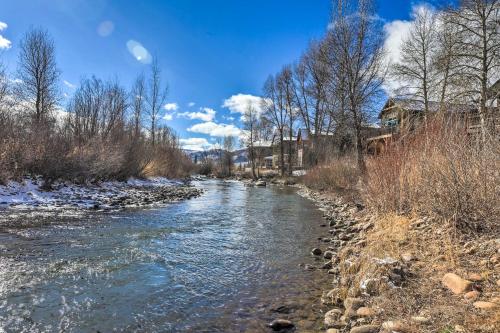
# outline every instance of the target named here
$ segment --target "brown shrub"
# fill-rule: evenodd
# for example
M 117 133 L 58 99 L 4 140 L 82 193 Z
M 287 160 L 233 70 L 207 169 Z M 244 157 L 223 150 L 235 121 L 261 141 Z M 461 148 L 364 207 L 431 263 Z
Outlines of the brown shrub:
M 309 170 L 307 174 L 302 178 L 305 185 L 313 189 L 330 191 L 347 190 L 353 190 L 358 182 L 360 174 L 357 168 L 355 159 L 351 158 L 342 158 L 333 161 L 326 165 L 321 165 Z
M 471 227 L 475 229 L 491 226 L 498 227 L 500 183 L 499 177 L 500 163 L 500 143 L 492 136 L 483 141 L 469 135 L 458 127 L 454 127 L 436 120 L 424 128 L 392 145 L 388 151 L 382 155 L 368 159 L 367 164 L 368 175 L 364 193 L 365 201 L 380 212 L 408 213 L 413 212 L 435 216 L 451 221 L 461 227 Z

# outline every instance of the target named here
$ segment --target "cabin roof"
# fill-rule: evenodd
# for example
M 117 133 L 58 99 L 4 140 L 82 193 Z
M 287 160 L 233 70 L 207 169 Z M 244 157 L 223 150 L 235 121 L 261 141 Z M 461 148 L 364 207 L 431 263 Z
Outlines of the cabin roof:
M 391 97 L 387 101 L 379 114 L 379 119 L 387 112 L 395 108 L 399 108 L 410 111 L 419 112 L 424 112 L 424 105 L 423 101 L 412 99 Z M 448 112 L 469 112 L 475 110 L 475 106 L 467 104 L 449 103 L 445 103 L 445 107 Z M 440 107 L 440 103 L 435 101 L 429 101 L 429 108 L 430 112 L 435 112 L 439 111 Z
M 253 147 L 256 148 L 268 148 L 272 146 L 272 141 L 264 140 L 257 140 L 253 142 Z
M 499 78 L 488 90 L 489 99 L 490 98 L 496 98 L 500 96 L 500 80 Z
M 310 140 L 309 135 L 310 137 L 309 132 L 306 128 L 300 128 L 298 131 L 297 139 L 298 138 L 299 138 L 304 141 Z M 321 131 L 319 135 L 322 136 L 333 136 L 333 133 Z M 310 132 L 311 135 L 314 135 L 316 131 L 312 130 Z

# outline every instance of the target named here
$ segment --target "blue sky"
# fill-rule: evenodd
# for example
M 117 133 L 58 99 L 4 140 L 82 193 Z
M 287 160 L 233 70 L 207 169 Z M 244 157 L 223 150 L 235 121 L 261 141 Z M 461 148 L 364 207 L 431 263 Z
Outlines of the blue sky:
M 163 121 L 173 127 L 183 140 L 183 144 L 190 148 L 206 147 L 224 133 L 236 134 L 240 125 L 238 111 L 242 103 L 260 94 L 263 82 L 268 75 L 277 71 L 285 64 L 297 60 L 312 38 L 321 38 L 328 24 L 331 0 L 257 0 L 249 1 L 227 0 L 166 0 L 162 1 L 74 0 L 0 0 L 0 46 L 3 60 L 11 72 L 15 72 L 19 41 L 30 26 L 46 28 L 56 41 L 57 61 L 62 72 L 61 87 L 67 95 L 71 94 L 81 78 L 94 74 L 103 79 L 117 79 L 128 88 L 137 74 L 148 69 L 148 57 L 153 54 L 158 58 L 164 79 L 169 85 L 168 105 L 164 111 L 167 118 Z M 387 33 L 397 40 L 417 2 L 387 0 L 378 2 L 378 13 L 388 26 L 394 24 L 393 29 Z

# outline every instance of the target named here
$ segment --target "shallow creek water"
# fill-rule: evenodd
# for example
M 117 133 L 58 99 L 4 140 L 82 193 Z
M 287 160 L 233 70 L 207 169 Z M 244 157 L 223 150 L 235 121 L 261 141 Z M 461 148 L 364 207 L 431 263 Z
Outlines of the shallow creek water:
M 318 244 L 317 237 L 326 231 L 322 224 L 322 213 L 309 201 L 297 195 L 293 189 L 276 187 L 249 188 L 238 182 L 210 180 L 194 183 L 206 191 L 200 197 L 159 208 L 106 213 L 95 213 L 72 217 L 47 214 L 40 216 L 22 215 L 0 219 L 0 332 L 58 332 L 268 332 L 266 324 L 274 318 L 290 318 L 302 328 L 313 329 L 322 315 L 318 299 L 328 279 L 325 272 L 304 270 L 303 264 L 321 264 L 310 256 L 310 249 Z

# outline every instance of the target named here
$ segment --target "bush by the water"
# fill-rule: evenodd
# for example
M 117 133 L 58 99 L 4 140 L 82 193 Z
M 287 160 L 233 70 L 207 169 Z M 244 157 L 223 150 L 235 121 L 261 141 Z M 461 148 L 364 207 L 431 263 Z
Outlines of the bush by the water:
M 142 74 L 138 76 L 131 90 L 127 90 L 115 80 L 104 81 L 97 78 L 83 79 L 63 110 L 59 85 L 60 73 L 56 63 L 54 42 L 46 30 L 40 29 L 30 29 L 20 42 L 17 76 L 10 78 L 0 60 L 0 183 L 30 175 L 41 175 L 49 188 L 54 180 L 62 179 L 80 182 L 114 179 L 123 180 L 129 177 L 153 176 L 182 177 L 190 173 L 193 167 L 191 161 L 180 149 L 177 137 L 169 127 L 158 124 L 167 93 L 166 85 L 162 85 L 159 66 L 156 60 L 152 63 L 148 77 Z
M 459 227 L 479 228 L 498 227 L 500 188 L 500 144 L 496 136 L 486 133 L 482 139 L 479 135 L 471 135 L 462 127 L 439 120 L 435 120 L 403 140 L 393 145 L 382 155 L 367 160 L 367 181 L 364 191 L 366 202 L 380 212 L 413 213 L 435 216 L 452 222 Z
M 329 164 L 318 166 L 308 171 L 303 180 L 304 184 L 313 189 L 330 191 L 343 190 L 353 190 L 358 182 L 360 173 L 358 171 L 355 159 L 346 157 L 331 161 Z

